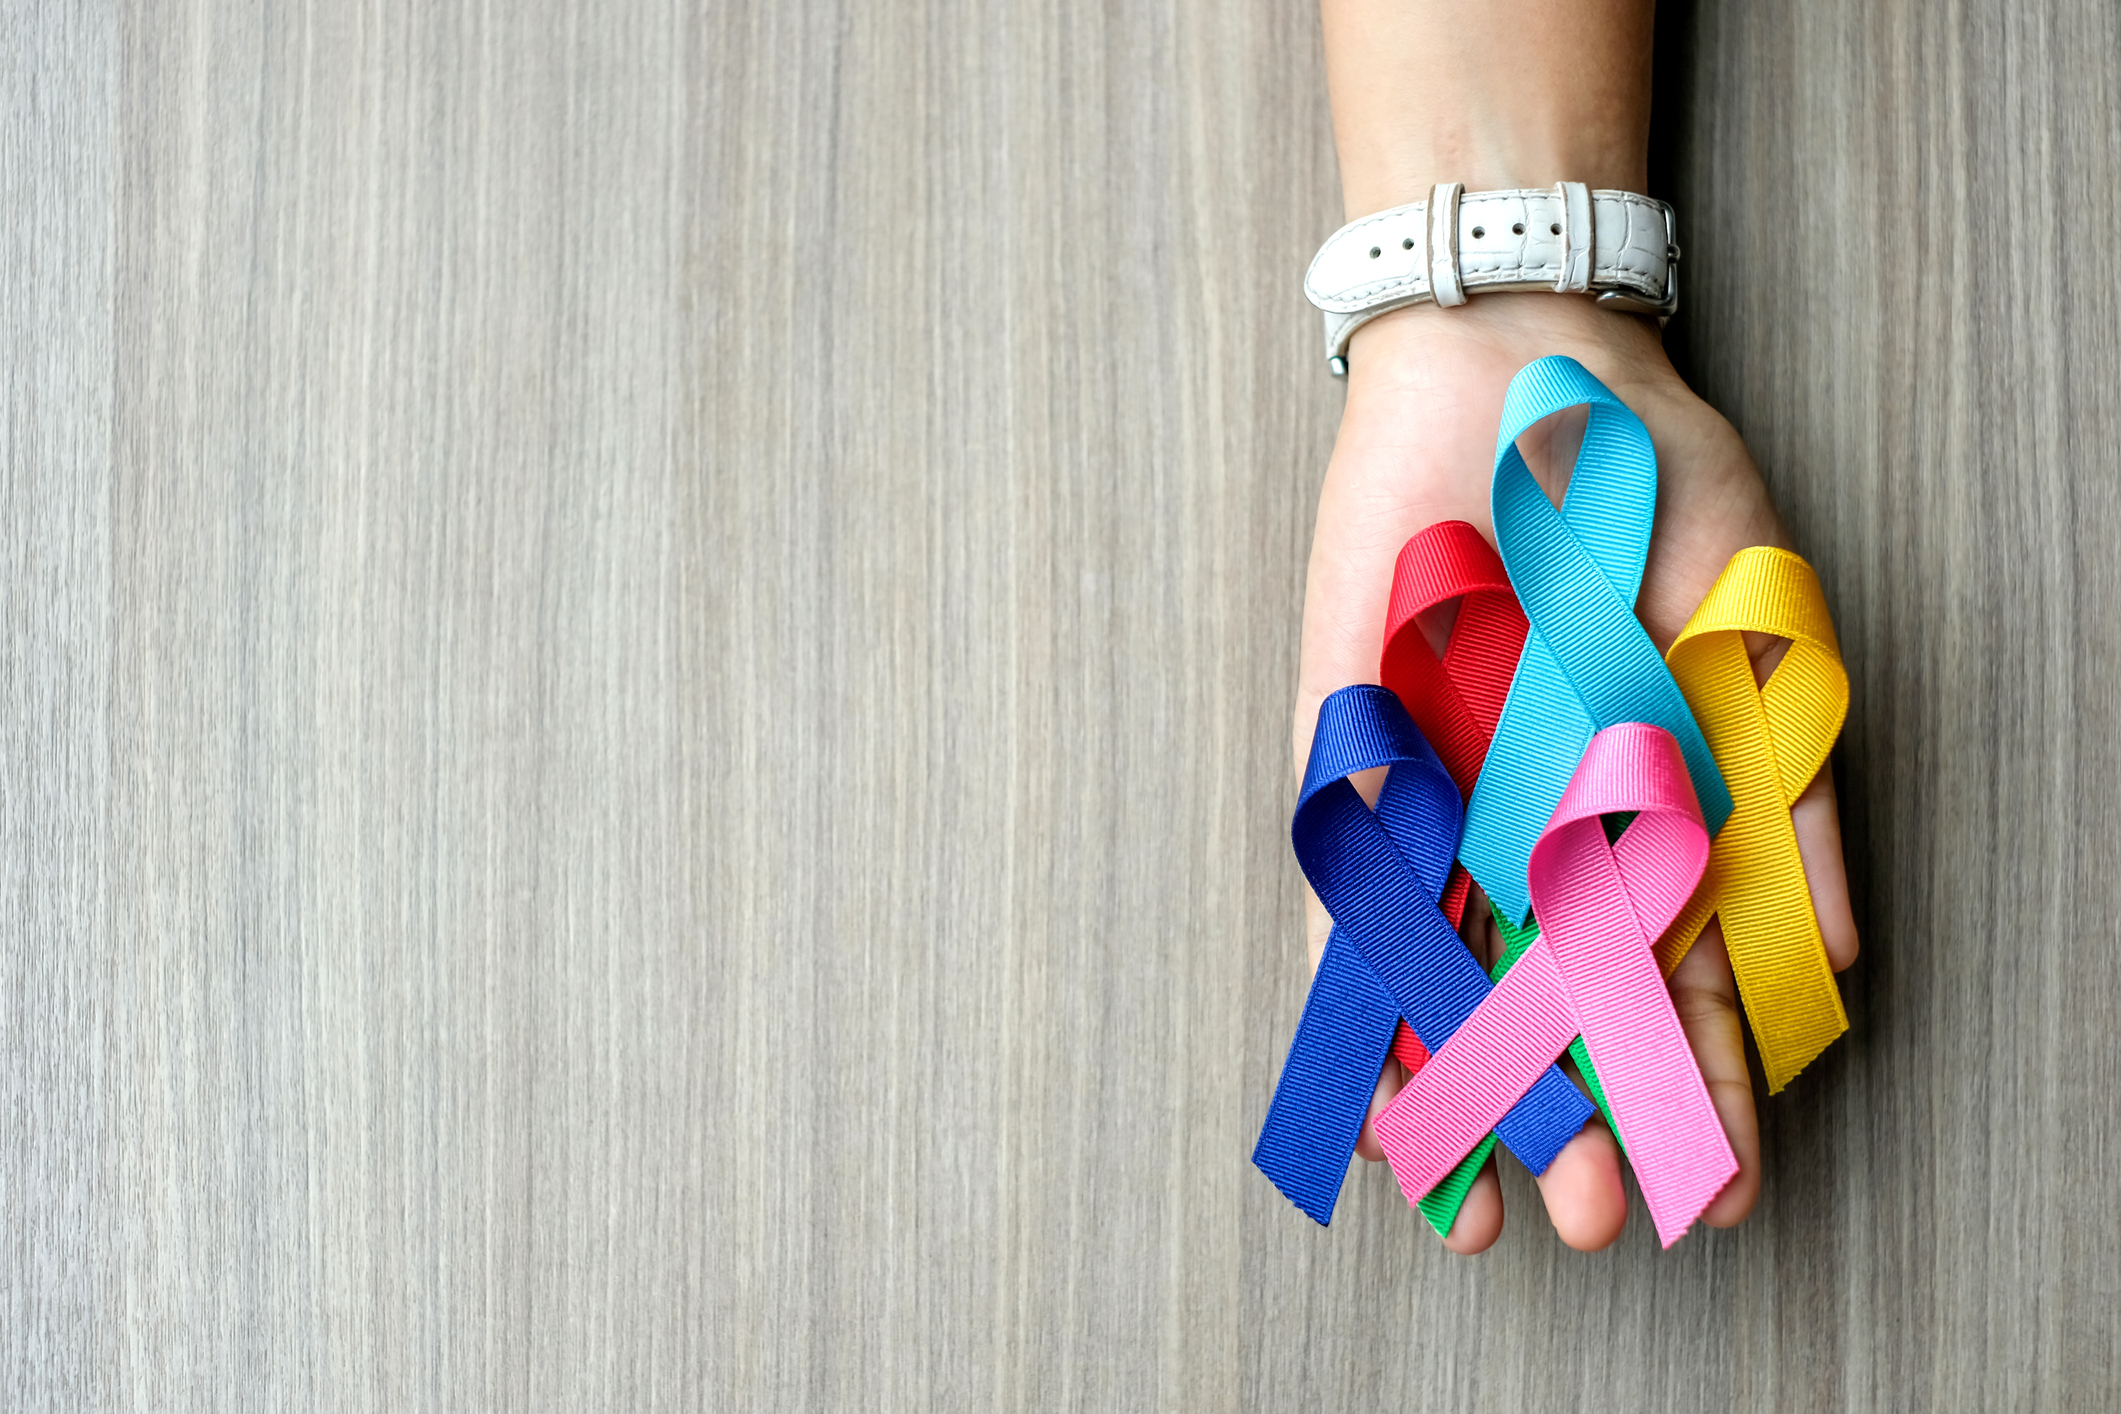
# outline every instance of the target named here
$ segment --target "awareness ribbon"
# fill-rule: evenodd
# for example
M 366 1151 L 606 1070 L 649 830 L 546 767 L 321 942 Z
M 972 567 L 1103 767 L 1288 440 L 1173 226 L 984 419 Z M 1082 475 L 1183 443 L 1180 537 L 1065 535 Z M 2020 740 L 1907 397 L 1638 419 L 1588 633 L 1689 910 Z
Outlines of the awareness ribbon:
M 1380 668 L 1380 682 L 1400 699 L 1456 783 L 1462 798 L 1471 793 L 1495 730 L 1528 626 L 1498 554 L 1473 525 L 1455 520 L 1431 525 L 1407 541 L 1396 562 Z M 1436 656 L 1418 622 L 1418 615 L 1455 599 L 1460 601 L 1442 657 Z M 1440 906 L 1455 928 L 1462 925 L 1471 879 L 1454 861 Z M 1402 1021 L 1393 1039 L 1393 1052 L 1408 1070 L 1418 1070 L 1428 1057 L 1418 1038 Z
M 1576 361 L 1551 355 L 1520 369 L 1505 396 L 1490 499 L 1499 550 L 1531 627 L 1492 745 L 1468 804 L 1460 856 L 1505 918 L 1521 924 L 1531 907 L 1526 873 L 1532 851 L 1595 731 L 1620 723 L 1646 721 L 1676 738 L 1709 833 L 1718 831 L 1732 810 L 1731 798 L 1714 758 L 1673 677 L 1633 612 L 1651 531 L 1656 496 L 1656 458 L 1641 420 Z M 1516 446 L 1516 439 L 1543 417 L 1578 405 L 1589 409 L 1580 452 L 1559 511 L 1536 483 Z
M 1730 959 L 1772 1092 L 1779 1091 L 1848 1026 L 1823 944 L 1791 819 L 1791 805 L 1820 771 L 1845 719 L 1850 690 L 1828 608 L 1815 573 L 1799 556 L 1777 548 L 1752 546 L 1733 558 L 1666 655 L 1672 673 L 1698 720 L 1733 793 L 1735 809 L 1714 843 L 1702 884 L 1659 945 L 1659 959 L 1669 975 L 1713 915 L 1720 916 Z M 1788 638 L 1790 646 L 1763 688 L 1757 684 L 1743 636 L 1748 631 Z
M 1464 795 L 1470 791 L 1501 711 L 1527 627 L 1498 554 L 1475 528 L 1461 520 L 1430 525 L 1407 541 L 1396 561 L 1380 663 L 1380 682 L 1405 705 Z M 1376 1035 L 1391 1028 L 1391 1051 L 1410 1072 L 1424 1064 L 1429 1053 L 1351 946 L 1336 933 L 1323 959 L 1271 1114 L 1280 1125 L 1301 1115 L 1309 1124 L 1308 1146 L 1317 1161 L 1291 1167 L 1281 1154 L 1263 1151 L 1262 1166 L 1312 1217 L 1327 1221 L 1372 1096 L 1366 1078 L 1382 1063 L 1374 1054 Z M 1420 1208 L 1439 1234 L 1447 1234 L 1493 1141 L 1489 1136 L 1461 1168 L 1424 1198 Z M 1419 627 L 1419 614 L 1454 600 L 1460 601 L 1441 660 Z M 1454 861 L 1440 904 L 1455 929 L 1462 922 L 1471 880 Z M 1292 1151 L 1307 1137 L 1282 1130 Z
M 1664 1247 L 1676 1241 L 1738 1170 L 1651 948 L 1686 903 L 1705 866 L 1710 845 L 1680 746 L 1666 731 L 1648 724 L 1626 723 L 1604 729 L 1592 738 L 1529 862 L 1529 885 L 1542 931 L 1484 1001 L 1377 1119 L 1376 1133 L 1410 1202 L 1446 1175 L 1575 1036 L 1581 1035 L 1603 1080 L 1611 1112 Z M 1607 843 L 1602 815 L 1638 812 L 1616 843 Z
M 1406 542 L 1396 563 L 1379 680 L 1400 699 L 1449 771 L 1463 798 L 1472 792 L 1504 706 L 1529 627 L 1499 555 L 1477 529 L 1461 520 L 1431 526 Z M 1495 1142 L 1491 1133 L 1417 1205 L 1439 1234 L 1445 1236 Z M 1440 661 L 1418 623 L 1419 614 L 1455 599 L 1460 602 Z M 1462 864 L 1453 863 L 1440 906 L 1455 929 L 1462 925 L 1472 880 Z M 1498 981 L 1537 935 L 1496 917 L 1507 947 L 1488 975 Z M 1410 1074 L 1428 1060 L 1428 1050 L 1403 1020 L 1393 1037 L 1392 1052 Z M 1579 1038 L 1569 1050 L 1600 1108 L 1606 1104 L 1596 1073 Z
M 1291 833 L 1298 862 L 1335 923 L 1253 1157 L 1284 1194 L 1321 1224 L 1329 1221 L 1374 1084 L 1398 1018 L 1406 1017 L 1428 1050 L 1440 1048 L 1489 993 L 1490 981 L 1437 906 L 1457 845 L 1462 806 L 1457 788 L 1396 697 L 1380 686 L 1343 687 L 1323 702 Z M 1489 1126 L 1533 1173 L 1542 1173 L 1591 1113 L 1591 1106 L 1556 1068 L 1528 1075 Z M 1346 778 L 1379 765 L 1391 767 L 1373 812 Z

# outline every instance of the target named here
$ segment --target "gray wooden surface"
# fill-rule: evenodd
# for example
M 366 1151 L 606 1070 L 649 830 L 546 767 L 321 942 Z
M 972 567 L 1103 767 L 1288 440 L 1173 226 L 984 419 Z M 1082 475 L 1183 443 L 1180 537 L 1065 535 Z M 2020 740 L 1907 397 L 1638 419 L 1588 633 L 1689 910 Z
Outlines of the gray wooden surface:
M 2051 1409 L 2111 1407 L 2117 1392 L 2117 973 L 2121 495 L 2115 492 L 2121 27 L 2099 0 L 1850 5 L 1708 1 L 1665 24 L 1691 376 L 1746 432 L 1835 602 L 1856 688 L 1840 763 L 1866 957 L 1846 982 L 1853 1033 L 1767 1111 L 1768 1191 L 1753 1222 L 1659 1254 L 1644 1221 L 1601 1256 L 1566 1252 L 1526 1206 L 1485 1260 L 1444 1255 L 1377 1168 L 1358 1171 L 1330 1232 L 1298 1217 L 1246 1162 L 1303 991 L 1286 738 L 1308 517 L 1338 408 L 1296 277 L 1337 210 L 1314 12 L 1292 5 L 318 3 L 8 4 L 0 27 L 0 1133 L 0 1404 L 17 1409 Z

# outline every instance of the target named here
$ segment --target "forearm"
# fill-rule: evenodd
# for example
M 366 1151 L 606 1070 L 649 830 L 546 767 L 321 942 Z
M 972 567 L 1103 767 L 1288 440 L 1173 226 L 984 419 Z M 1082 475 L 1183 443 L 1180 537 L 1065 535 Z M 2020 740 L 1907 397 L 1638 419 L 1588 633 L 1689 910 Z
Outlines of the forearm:
M 1737 550 L 1788 541 L 1737 432 L 1690 391 L 1663 356 L 1658 321 L 1577 295 L 1522 289 L 1482 292 L 1460 305 L 1411 304 L 1364 323 L 1349 348 L 1346 407 L 1321 493 L 1308 575 L 1294 742 L 1300 777 L 1323 700 L 1341 686 L 1376 681 L 1395 557 L 1408 538 L 1441 521 L 1459 519 L 1488 530 L 1498 422 L 1510 382 L 1535 358 L 1572 356 L 1643 420 L 1656 450 L 1657 507 L 1634 609 L 1655 644 L 1669 646 Z M 1461 182 L 1468 191 L 1550 187 L 1561 180 L 1642 193 L 1646 184 L 1654 0 L 1504 0 L 1446 7 L 1438 0 L 1321 0 L 1329 86 L 1348 219 L 1426 199 L 1433 183 Z M 1732 971 L 1721 943 L 1693 947 L 1674 976 L 1680 1021 L 1741 1170 L 1704 1215 L 1718 1227 L 1743 1219 L 1759 1191 L 1759 1143 Z M 1627 1215 L 1617 1146 L 1594 1122 L 1539 1179 L 1558 1234 L 1587 1251 L 1614 1240 Z M 1857 948 L 1840 865 L 1829 777 L 1822 775 L 1793 824 L 1828 956 L 1839 969 Z M 1570 474 L 1577 421 L 1562 416 L 1517 440 L 1542 487 L 1553 496 Z M 1501 1190 L 1484 1170 L 1447 1240 L 1455 1251 L 1478 1252 L 1493 1242 L 1503 1225 Z M 1313 897 L 1306 910 L 1314 964 L 1334 924 Z M 1388 1062 L 1372 1111 L 1397 1092 L 1401 1072 Z M 1367 1125 L 1358 1152 L 1383 1157 Z
M 1651 82 L 1654 0 L 1496 0 L 1473 6 L 1430 0 L 1322 0 L 1326 64 L 1347 219 L 1424 198 L 1432 183 L 1457 181 L 1470 190 L 1549 186 L 1564 179 L 1620 190 L 1644 190 Z

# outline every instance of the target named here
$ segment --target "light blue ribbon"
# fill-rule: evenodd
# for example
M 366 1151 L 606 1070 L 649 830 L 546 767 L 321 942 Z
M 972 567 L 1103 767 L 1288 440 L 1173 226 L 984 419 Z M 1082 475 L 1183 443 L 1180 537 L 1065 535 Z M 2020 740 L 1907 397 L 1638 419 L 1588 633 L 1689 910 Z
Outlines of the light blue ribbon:
M 1656 456 L 1648 432 L 1639 418 L 1575 360 L 1551 355 L 1526 366 L 1514 377 L 1504 400 L 1492 487 L 1492 513 L 1498 548 L 1531 626 L 1492 745 L 1468 804 L 1460 858 L 1500 912 L 1521 924 L 1530 912 L 1527 872 L 1530 855 L 1595 732 L 1622 722 L 1645 722 L 1664 728 L 1679 742 L 1711 836 L 1721 827 L 1733 807 L 1729 791 L 1681 692 L 1634 612 L 1654 517 L 1657 486 Z M 1559 511 L 1535 481 L 1516 446 L 1516 439 L 1540 419 L 1575 405 L 1590 408 L 1582 446 Z

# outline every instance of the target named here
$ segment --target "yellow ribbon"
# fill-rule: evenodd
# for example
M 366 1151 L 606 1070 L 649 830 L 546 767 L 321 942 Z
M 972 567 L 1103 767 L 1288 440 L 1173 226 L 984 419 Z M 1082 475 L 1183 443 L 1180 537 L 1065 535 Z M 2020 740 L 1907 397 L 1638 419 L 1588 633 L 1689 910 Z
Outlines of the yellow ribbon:
M 1779 1091 L 1848 1026 L 1822 940 L 1793 828 L 1791 806 L 1824 764 L 1846 716 L 1849 689 L 1829 611 L 1816 576 L 1804 559 L 1782 549 L 1754 546 L 1735 555 L 1666 655 L 1668 665 L 1700 726 L 1734 797 L 1734 811 L 1714 841 L 1710 861 L 1691 902 L 1657 945 L 1658 958 L 1668 976 L 1713 915 L 1721 918 L 1730 959 L 1772 1092 Z M 1763 687 L 1757 686 L 1743 634 L 1752 632 L 1790 639 L 1786 654 Z

